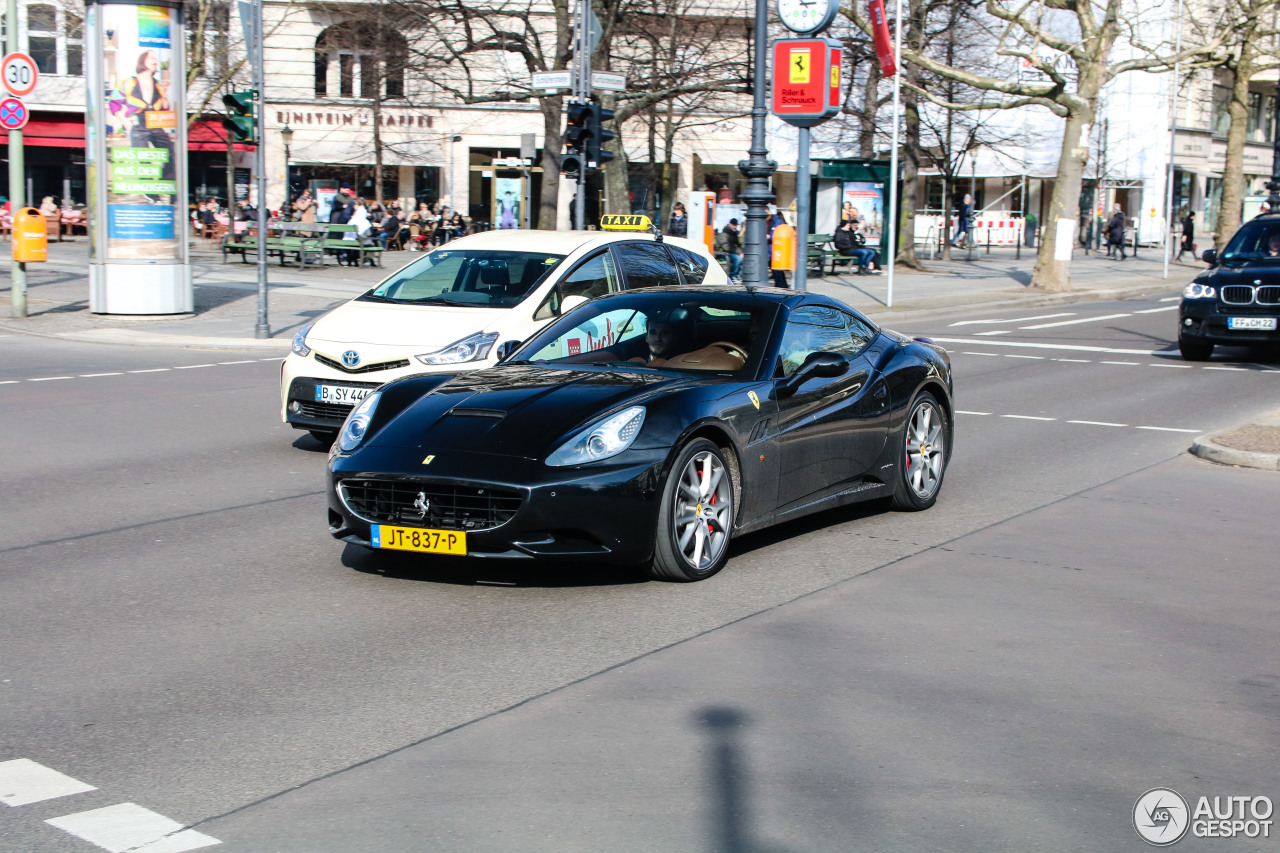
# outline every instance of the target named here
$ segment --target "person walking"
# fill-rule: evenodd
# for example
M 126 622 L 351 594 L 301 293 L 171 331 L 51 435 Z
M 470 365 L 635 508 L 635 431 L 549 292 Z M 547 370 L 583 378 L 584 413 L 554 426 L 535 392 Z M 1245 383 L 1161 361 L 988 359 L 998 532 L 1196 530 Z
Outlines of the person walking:
M 1183 254 L 1190 251 L 1193 261 L 1197 259 L 1194 241 L 1194 211 L 1189 211 L 1182 221 L 1182 237 L 1180 247 L 1175 262 L 1180 262 Z
M 1113 214 L 1108 223 L 1107 227 L 1109 248 L 1113 248 L 1118 251 L 1120 260 L 1126 259 L 1124 248 L 1125 232 L 1125 215 L 1120 204 L 1115 204 Z
M 687 237 L 688 231 L 688 219 L 685 207 L 682 203 L 676 201 L 671 215 L 667 231 L 668 235 L 676 237 Z
M 963 201 L 960 207 L 955 235 L 952 240 L 952 246 L 963 247 L 962 236 L 967 244 L 969 239 L 971 227 L 971 220 L 973 208 L 971 195 L 966 193 L 963 197 Z
M 739 230 L 739 221 L 733 217 L 724 228 L 716 234 L 715 247 L 717 254 L 726 256 L 729 262 L 729 278 L 735 283 L 740 281 L 743 256 L 743 252 Z
M 770 261 L 773 286 L 786 289 L 788 285 L 785 270 L 772 267 L 772 248 L 774 230 L 779 226 L 787 224 L 785 219 L 775 206 L 769 205 L 770 215 L 767 221 L 767 239 L 766 256 Z

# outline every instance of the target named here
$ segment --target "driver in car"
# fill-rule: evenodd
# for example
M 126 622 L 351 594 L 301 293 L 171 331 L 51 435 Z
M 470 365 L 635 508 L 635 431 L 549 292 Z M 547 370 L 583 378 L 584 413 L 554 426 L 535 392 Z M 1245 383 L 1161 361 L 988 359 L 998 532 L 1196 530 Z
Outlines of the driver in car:
M 645 336 L 649 354 L 648 361 L 639 356 L 630 360 L 652 367 L 666 366 L 687 369 L 716 370 L 737 370 L 745 363 L 746 355 L 742 348 L 727 342 L 716 342 L 696 350 L 696 335 L 692 318 L 686 309 L 678 308 L 668 313 L 648 316 Z

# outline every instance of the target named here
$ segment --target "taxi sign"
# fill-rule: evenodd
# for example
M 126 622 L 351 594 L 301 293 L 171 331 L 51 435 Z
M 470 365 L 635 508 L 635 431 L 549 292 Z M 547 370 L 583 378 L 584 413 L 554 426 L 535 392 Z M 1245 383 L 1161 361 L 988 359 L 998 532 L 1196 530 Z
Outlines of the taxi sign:
M 633 215 L 613 214 L 601 217 L 600 224 L 601 230 L 635 231 L 643 231 L 650 230 L 653 226 L 652 221 L 645 215 Z

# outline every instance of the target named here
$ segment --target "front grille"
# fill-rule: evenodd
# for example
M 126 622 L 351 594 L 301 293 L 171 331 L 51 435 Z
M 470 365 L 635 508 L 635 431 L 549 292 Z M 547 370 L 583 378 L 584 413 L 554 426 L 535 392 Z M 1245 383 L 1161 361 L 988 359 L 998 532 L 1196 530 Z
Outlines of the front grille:
M 332 421 L 336 424 L 341 424 L 354 407 L 335 404 L 297 401 L 300 406 L 300 411 L 296 413 L 307 420 Z
M 1280 305 L 1280 286 L 1274 285 L 1265 285 L 1257 288 L 1256 295 L 1256 299 L 1259 304 L 1272 306 L 1276 305 Z
M 1247 285 L 1228 285 L 1221 288 L 1221 299 L 1224 304 L 1233 305 L 1247 305 L 1252 303 L 1254 298 L 1254 287 Z
M 371 364 L 350 368 L 338 361 L 324 356 L 317 352 L 314 357 L 319 362 L 324 365 L 348 374 L 361 374 L 401 368 L 409 366 L 409 359 L 402 359 Z
M 511 519 L 522 506 L 522 494 L 514 489 L 464 486 L 438 482 L 373 480 L 351 479 L 340 483 L 341 496 L 352 512 L 366 521 L 391 524 L 402 523 L 425 528 L 471 531 L 481 531 L 496 528 Z M 425 515 L 415 502 L 424 503 L 427 508 Z

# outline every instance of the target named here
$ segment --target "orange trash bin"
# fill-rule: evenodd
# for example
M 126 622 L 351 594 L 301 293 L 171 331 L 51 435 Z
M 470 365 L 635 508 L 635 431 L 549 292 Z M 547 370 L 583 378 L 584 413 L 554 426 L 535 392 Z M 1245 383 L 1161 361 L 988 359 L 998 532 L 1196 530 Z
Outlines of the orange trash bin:
M 780 224 L 774 228 L 772 239 L 771 269 L 780 270 L 794 270 L 796 259 L 796 229 L 788 224 Z
M 47 262 L 47 226 L 45 217 L 38 209 L 27 207 L 18 210 L 14 213 L 12 229 L 13 237 L 13 260 L 20 262 Z

